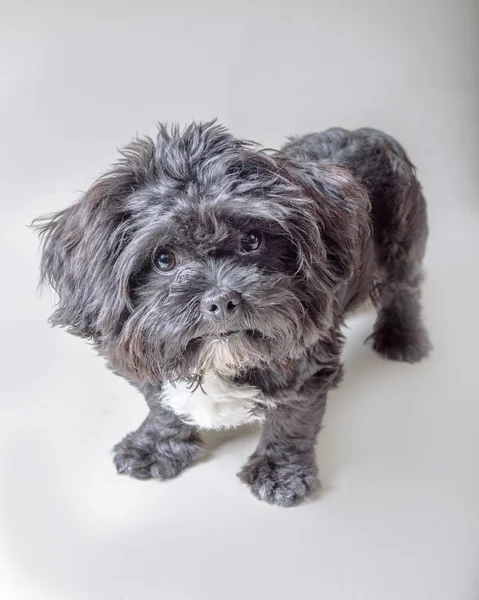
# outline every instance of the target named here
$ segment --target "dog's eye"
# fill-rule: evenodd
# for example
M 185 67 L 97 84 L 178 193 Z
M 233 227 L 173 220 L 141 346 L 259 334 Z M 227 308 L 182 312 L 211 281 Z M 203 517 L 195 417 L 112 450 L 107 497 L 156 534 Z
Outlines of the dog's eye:
M 170 251 L 165 249 L 160 249 L 157 253 L 154 259 L 154 263 L 158 270 L 162 272 L 166 272 L 171 271 L 176 267 L 177 263 L 177 259 L 174 253 Z
M 257 231 L 250 231 L 243 236 L 241 243 L 241 249 L 243 253 L 252 252 L 257 251 L 261 246 L 263 241 L 262 234 Z

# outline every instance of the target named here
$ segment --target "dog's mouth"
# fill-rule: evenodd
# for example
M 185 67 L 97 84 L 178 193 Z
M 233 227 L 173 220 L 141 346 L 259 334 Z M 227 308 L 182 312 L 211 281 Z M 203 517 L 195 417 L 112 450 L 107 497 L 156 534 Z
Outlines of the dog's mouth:
M 251 342 L 260 342 L 268 337 L 265 334 L 255 329 L 233 329 L 231 330 L 227 330 L 220 332 L 213 332 L 193 338 L 189 343 L 190 346 L 198 346 L 204 343 L 212 342 L 225 343 L 239 339 L 242 337 L 247 339 Z
M 222 332 L 214 335 L 212 339 L 228 339 L 232 337 L 237 336 L 243 333 L 243 331 L 241 330 L 227 330 L 229 331 Z
M 243 336 L 252 341 L 260 341 L 266 336 L 257 329 L 228 329 L 224 331 L 215 331 L 202 336 L 196 339 L 201 342 L 216 341 L 223 342 L 227 342 Z
M 262 337 L 259 331 L 251 329 L 238 329 L 236 330 L 227 330 L 223 332 L 216 333 L 211 336 L 210 339 L 229 340 L 240 335 L 244 335 L 251 339 Z

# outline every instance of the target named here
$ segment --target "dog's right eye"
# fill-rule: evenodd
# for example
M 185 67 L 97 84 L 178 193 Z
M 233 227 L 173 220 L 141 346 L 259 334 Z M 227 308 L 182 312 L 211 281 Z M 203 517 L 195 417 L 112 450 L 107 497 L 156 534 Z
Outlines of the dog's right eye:
M 162 272 L 167 272 L 172 271 L 176 267 L 177 263 L 177 259 L 174 253 L 170 251 L 165 249 L 160 249 L 156 254 L 154 259 L 154 263 L 157 269 Z
M 241 249 L 242 253 L 249 253 L 254 252 L 260 249 L 263 242 L 263 238 L 261 233 L 255 230 L 249 232 L 244 235 L 241 241 Z

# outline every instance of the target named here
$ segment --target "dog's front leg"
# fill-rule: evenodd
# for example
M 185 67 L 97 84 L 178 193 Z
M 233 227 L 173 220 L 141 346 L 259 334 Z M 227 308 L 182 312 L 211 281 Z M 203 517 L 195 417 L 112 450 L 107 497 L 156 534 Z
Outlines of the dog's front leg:
M 203 453 L 202 441 L 195 428 L 185 424 L 177 415 L 161 405 L 161 392 L 150 387 L 142 389 L 150 409 L 150 413 L 138 429 L 130 433 L 119 443 L 114 447 L 114 462 L 119 473 L 126 474 L 141 479 L 155 478 L 162 480 L 173 478 L 199 458 Z
M 240 479 L 250 486 L 251 490 L 259 499 L 285 507 L 293 506 L 299 503 L 316 488 L 318 482 L 315 449 L 316 437 L 320 428 L 326 405 L 327 391 L 339 380 L 340 366 L 336 370 L 327 369 L 327 373 L 319 372 L 304 384 L 301 389 L 290 396 L 267 413 L 259 445 L 242 469 L 239 474 Z

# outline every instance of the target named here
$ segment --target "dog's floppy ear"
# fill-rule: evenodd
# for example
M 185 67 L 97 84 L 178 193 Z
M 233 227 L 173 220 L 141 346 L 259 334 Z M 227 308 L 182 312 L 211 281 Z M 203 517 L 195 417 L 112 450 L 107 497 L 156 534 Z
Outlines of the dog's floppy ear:
M 347 168 L 330 164 L 303 163 L 292 166 L 292 172 L 296 184 L 301 186 L 305 193 L 312 201 L 310 205 L 311 216 L 318 225 L 318 232 L 324 245 L 330 273 L 337 282 L 348 279 L 358 272 L 362 262 L 363 244 L 369 233 L 370 227 L 369 217 L 370 201 L 365 187 L 361 185 Z
M 34 223 L 41 236 L 43 249 L 41 267 L 41 278 L 43 283 L 49 283 L 58 295 L 57 307 L 51 319 L 52 324 L 67 327 L 73 334 L 98 340 L 106 329 L 118 326 L 122 315 L 128 308 L 127 283 L 122 280 L 115 266 L 128 239 L 131 234 L 128 211 L 124 201 L 150 176 L 155 162 L 155 146 L 151 138 L 136 139 L 122 151 L 122 159 L 108 172 L 97 180 L 85 194 L 72 206 L 55 214 L 38 219 Z

